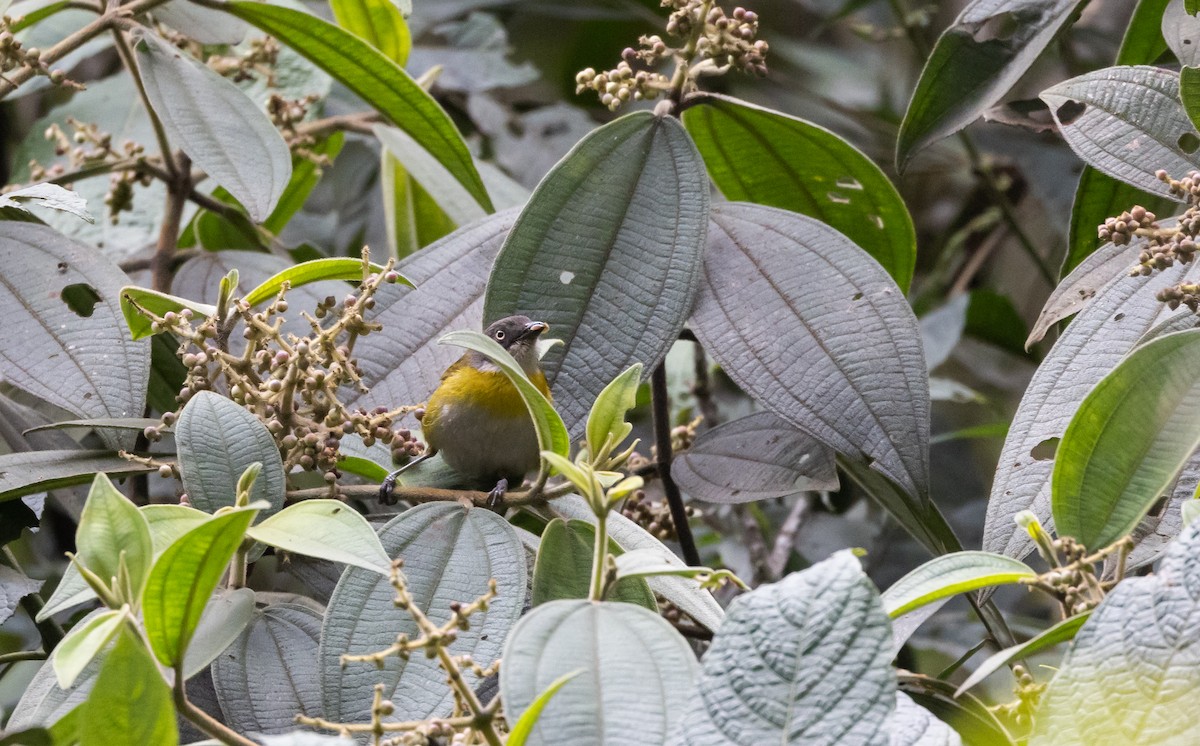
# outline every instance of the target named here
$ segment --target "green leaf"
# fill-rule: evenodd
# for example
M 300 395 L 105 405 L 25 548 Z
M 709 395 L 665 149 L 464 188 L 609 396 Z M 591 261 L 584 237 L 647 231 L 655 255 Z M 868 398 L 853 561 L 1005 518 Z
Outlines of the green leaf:
M 916 261 L 916 237 L 912 219 L 900 195 L 883 171 L 858 149 L 833 132 L 805 120 L 723 96 L 705 94 L 698 105 L 686 109 L 682 119 L 704 160 L 709 174 L 725 198 L 786 209 L 813 217 L 840 231 L 874 257 L 906 292 L 911 281 Z
M 556 517 L 548 523 L 541 536 L 534 570 L 530 603 L 535 607 L 550 601 L 562 599 L 584 599 L 588 597 L 591 577 L 595 530 L 592 524 L 582 521 L 564 521 Z M 606 597 L 607 601 L 632 603 L 657 612 L 657 603 L 645 580 L 637 578 L 619 581 Z M 617 542 L 609 538 L 609 554 L 620 557 L 624 552 Z
M 412 45 L 412 40 L 408 27 L 400 10 L 392 0 L 330 0 L 330 6 L 338 25 L 367 42 L 390 60 L 401 66 L 406 64 Z
M 1167 335 L 1134 351 L 1090 392 L 1068 426 L 1057 451 L 1052 483 L 1052 508 L 1057 534 L 1071 537 L 1091 548 L 1100 549 L 1130 532 L 1165 491 L 1200 442 L 1200 385 L 1193 373 L 1200 364 L 1200 329 Z
M 1021 558 L 1034 549 L 1028 534 L 1014 523 L 1014 517 L 1023 510 L 1032 510 L 1044 526 L 1051 519 L 1050 486 L 1056 447 L 1061 452 L 1061 438 L 1088 392 L 1140 343 L 1141 338 L 1157 324 L 1164 305 L 1155 296 L 1164 288 L 1183 281 L 1200 282 L 1200 266 L 1177 264 L 1147 278 L 1133 278 L 1118 268 L 1106 284 L 1102 284 L 1064 332 L 1034 374 L 1016 411 L 999 460 L 989 500 L 982 549 Z M 1076 270 L 1081 273 L 1091 260 L 1103 257 L 1099 251 Z M 1136 260 L 1137 246 L 1124 247 L 1134 252 L 1125 269 Z
M 488 510 L 467 509 L 454 503 L 429 503 L 405 511 L 380 529 L 379 537 L 389 557 L 405 559 L 404 572 L 410 594 L 434 623 L 440 625 L 451 619 L 451 603 L 469 603 L 487 591 L 489 579 L 495 578 L 498 594 L 485 611 L 472 615 L 469 629 L 457 631 L 457 639 L 449 648 L 452 655 L 470 654 L 475 661 L 491 661 L 499 657 L 504 640 L 524 608 L 527 584 L 526 553 L 511 524 Z M 396 710 L 385 722 L 420 719 L 450 710 L 454 697 L 445 685 L 445 674 L 434 661 L 417 654 L 404 661 L 389 655 L 381 671 L 368 663 L 341 664 L 341 655 L 374 653 L 393 644 L 400 633 L 414 639 L 422 633 L 408 615 L 396 611 L 391 582 L 372 570 L 349 567 L 342 576 L 329 601 L 320 644 L 320 677 L 325 717 L 348 723 L 368 719 L 375 684 L 384 683 L 383 696 L 395 702 Z M 469 670 L 463 673 L 474 687 L 479 681 Z
M 27 495 L 63 487 L 90 483 L 98 471 L 118 477 L 152 472 L 158 468 L 134 462 L 108 451 L 67 449 L 63 450 L 29 451 L 0 455 L 0 501 L 12 500 Z
M 741 203 L 729 203 L 714 207 L 700 290 L 690 324 L 705 350 L 742 389 L 767 409 L 840 453 L 868 463 L 922 502 L 928 495 L 929 388 L 918 323 L 903 295 L 879 265 L 840 233 L 810 218 L 782 210 Z
M 292 174 L 292 160 L 289 148 L 267 115 L 236 85 L 148 31 L 141 35 L 135 46 L 138 68 L 148 98 L 171 144 L 180 148 L 202 169 L 241 203 L 255 222 L 264 221 L 274 209 Z
M 58 685 L 64 689 L 71 687 L 83 670 L 112 638 L 125 621 L 128 613 L 125 609 L 105 611 L 77 624 L 55 649 L 52 659 Z
M 492 204 L 467 148 L 448 115 L 402 68 L 360 39 L 319 18 L 298 10 L 245 0 L 234 0 L 221 6 L 232 14 L 249 22 L 293 48 L 351 90 L 410 135 L 444 165 L 487 211 L 492 211 Z
M 1154 64 L 1167 49 L 1161 30 L 1161 24 L 1165 9 L 1172 0 L 1139 0 L 1131 17 L 1115 61 L 1116 65 Z
M 276 442 L 261 421 L 230 399 L 209 391 L 201 391 L 194 395 L 183 409 L 175 426 L 175 433 L 183 485 L 192 505 L 205 512 L 214 513 L 218 508 L 235 505 L 238 481 L 245 470 L 255 462 L 262 463 L 262 471 L 251 489 L 251 500 L 264 500 L 272 506 L 263 512 L 263 517 L 273 514 L 283 506 L 286 488 L 282 462 Z
M 237 549 L 241 544 L 246 530 L 258 512 L 258 507 L 232 508 L 189 531 L 177 540 L 155 561 L 143 597 L 143 615 L 147 636 L 158 660 L 167 666 L 174 666 L 182 660 L 208 600 Z
M 272 213 L 262 224 L 263 228 L 277 235 L 281 233 L 291 219 L 301 208 L 320 180 L 323 169 L 313 159 L 298 154 L 293 156 L 293 168 L 291 177 Z M 317 143 L 309 149 L 314 155 L 324 156 L 332 162 L 340 152 L 344 142 L 345 136 L 343 132 L 337 131 L 327 137 L 319 139 Z
M 642 363 L 635 363 L 611 381 L 595 399 L 587 419 L 586 432 L 586 440 L 588 451 L 594 462 L 599 458 L 607 458 L 610 452 L 615 451 L 625 440 L 632 430 L 632 425 L 625 421 L 626 413 L 636 405 L 636 394 L 642 378 L 643 367 Z M 601 453 L 607 442 L 609 452 Z
M 570 449 L 570 439 L 562 420 L 555 408 L 528 378 L 521 367 L 503 347 L 482 333 L 471 330 L 460 330 L 444 335 L 439 343 L 461 347 L 481 353 L 498 366 L 518 390 L 533 420 L 538 436 L 539 450 L 552 452 L 566 458 Z
M 1091 616 L 1093 612 L 1089 610 L 1061 621 L 1021 644 L 1004 649 L 992 655 L 979 665 L 957 689 L 956 695 L 963 693 L 976 685 L 1011 661 L 1027 658 L 1036 653 L 1063 642 L 1074 639 L 1077 632 Z
M 91 693 L 82 707 L 79 729 L 81 746 L 110 746 L 117 743 L 130 743 L 174 746 L 179 742 L 171 691 L 138 635 L 123 626 L 116 645 L 106 657 Z
M 28 207 L 30 204 L 67 212 L 89 222 L 94 222 L 93 216 L 88 212 L 86 199 L 74 192 L 52 183 L 46 182 L 0 194 L 0 210 L 11 207 L 29 213 Z
M 1183 67 L 1180 73 L 1180 96 L 1186 114 L 1194 127 L 1200 127 L 1200 68 L 1192 67 Z
M 1150 193 L 1172 198 L 1167 185 L 1154 175 L 1161 168 L 1177 178 L 1200 166 L 1200 136 L 1184 111 L 1179 99 L 1179 73 L 1149 66 L 1123 66 L 1098 70 L 1064 81 L 1041 92 L 1040 97 L 1048 105 L 1065 141 L 1080 158 L 1098 170 Z
M 389 154 L 398 161 L 407 175 L 411 176 L 436 203 L 454 225 L 463 225 L 481 219 L 488 214 L 467 189 L 455 179 L 451 173 L 413 138 L 402 130 L 377 123 L 373 128 L 374 133 Z M 389 0 L 374 0 L 378 2 L 389 2 Z
M 1192 525 L 1171 545 L 1153 576 L 1127 578 L 1110 591 L 1078 633 L 1040 701 L 1029 743 L 1033 746 L 1091 746 L 1095 744 L 1191 744 L 1200 739 L 1200 711 L 1183 705 L 1189 693 L 1200 689 L 1200 670 L 1191 656 L 1200 644 L 1200 526 Z
M 1022 77 L 1074 12 L 1080 0 L 972 0 L 938 39 L 920 76 L 901 125 L 898 137 L 896 162 L 902 171 L 917 151 L 964 128 L 998 100 Z
M 0 374 L 6 382 L 79 417 L 135 417 L 143 414 L 150 363 L 149 341 L 131 341 L 120 320 L 119 289 L 129 281 L 122 270 L 92 247 L 69 239 L 50 228 L 35 224 L 0 220 L 0 264 L 5 267 L 5 282 L 0 285 L 0 307 L 7 309 L 0 339 Z M 134 433 L 106 432 L 100 436 L 113 449 L 134 447 Z
M 208 600 L 184 658 L 183 670 L 185 678 L 189 678 L 201 672 L 228 648 L 250 622 L 255 612 L 255 592 L 248 588 L 238 588 L 219 591 Z
M 217 311 L 215 306 L 201 303 L 149 289 L 135 286 L 126 286 L 120 290 L 120 306 L 132 338 L 136 340 L 151 336 L 156 333 L 151 329 L 152 321 L 138 311 L 138 307 L 149 311 L 161 317 L 170 312 L 178 313 L 184 309 L 188 309 L 195 313 L 199 323 L 204 318 L 215 315 Z
M 329 499 L 314 499 L 296 503 L 267 518 L 247 532 L 251 538 L 284 551 L 347 564 L 372 570 L 386 577 L 390 575 L 391 562 L 371 526 L 362 515 L 341 501 Z
M 381 186 L 388 239 L 394 257 L 404 258 L 453 232 L 457 226 L 425 189 L 414 179 L 387 147 L 382 147 L 381 152 Z
M 691 446 L 672 463 L 672 476 L 686 493 L 694 499 L 716 503 L 741 503 L 787 496 L 806 491 L 836 491 L 839 485 L 833 451 L 804 432 L 770 412 L 760 412 L 725 423 L 700 434 Z
M 514 627 L 504 647 L 500 686 L 508 715 L 518 720 L 551 684 L 568 673 L 582 672 L 568 682 L 544 709 L 525 742 L 531 745 L 561 743 L 562 734 L 569 733 L 575 742 L 602 745 L 665 743 L 682 719 L 695 688 L 696 660 L 684 638 L 657 614 L 632 604 L 559 599 L 534 608 Z
M 275 297 L 286 281 L 293 288 L 323 280 L 363 281 L 363 265 L 361 259 L 341 257 L 318 259 L 302 262 L 277 273 L 257 286 L 243 297 L 244 301 L 253 306 Z M 384 266 L 376 263 L 370 263 L 371 272 L 384 272 Z M 412 284 L 401 276 L 400 281 L 406 284 Z
M 1084 166 L 1075 194 L 1069 227 L 1068 252 L 1064 259 L 1060 277 L 1066 277 L 1086 259 L 1102 246 L 1097 233 L 1098 226 L 1108 217 L 1115 217 L 1137 205 L 1141 205 L 1157 216 L 1164 217 L 1173 213 L 1177 205 L 1162 195 L 1150 194 L 1138 188 L 1113 178 L 1089 166 Z
M 1023 579 L 1036 577 L 1037 573 L 1022 562 L 1003 555 L 979 551 L 962 551 L 939 556 L 925 563 L 894 583 L 881 597 L 885 611 L 894 619 L 912 610 L 941 599 L 986 587 L 1016 583 Z
M 321 686 L 318 665 L 318 643 L 321 630 L 321 616 L 310 608 L 293 604 L 275 604 L 255 613 L 252 621 L 222 655 L 214 662 L 212 670 L 214 687 L 227 723 L 238 732 L 271 734 L 295 731 L 295 715 L 321 716 Z
M 1184 0 L 1184 6 L 1187 13 L 1195 16 L 1199 10 L 1200 12 L 1200 0 Z
M 657 365 L 677 338 L 694 301 L 707 231 L 709 190 L 701 158 L 683 127 L 672 117 L 659 118 L 648 112 L 635 112 L 592 131 L 542 180 L 512 229 L 494 265 L 484 304 L 485 323 L 519 312 L 549 323 L 552 335 L 565 343 L 542 360 L 558 405 L 573 436 L 582 436 L 589 408 L 605 385 L 636 361 L 650 369 Z
M 505 742 L 506 746 L 525 746 L 532 731 L 539 719 L 543 710 L 560 690 L 571 680 L 582 672 L 577 670 L 564 674 L 550 684 L 530 705 L 516 722 L 512 726 Z
M 654 592 L 677 606 L 703 627 L 715 631 L 722 623 L 725 617 L 723 609 L 708 590 L 703 589 L 697 581 L 689 578 L 674 576 L 655 576 L 647 579 L 647 583 Z M 608 514 L 606 523 L 610 539 L 618 543 L 624 551 L 629 552 L 645 549 L 653 550 L 666 562 L 682 569 L 688 567 L 660 541 L 639 525 L 618 512 L 614 511 Z M 569 521 L 582 521 L 594 526 L 597 519 L 584 497 L 572 494 L 555 499 L 548 504 L 552 514 Z
M 148 523 L 155 556 L 159 555 L 184 534 L 208 520 L 212 516 L 189 506 L 170 504 L 153 504 L 144 506 L 139 509 Z
M 703 660 L 703 674 L 675 744 L 694 746 L 704 744 L 763 743 L 820 745 L 888 743 L 888 720 L 896 704 L 896 681 L 891 659 L 889 626 L 872 582 L 865 576 L 857 559 L 847 550 L 777 583 L 765 585 L 735 599 Z
M 36 24 L 40 21 L 68 8 L 70 0 L 56 0 L 50 3 L 43 0 L 28 0 L 24 2 L 14 2 L 11 7 L 11 12 L 4 13 L 15 20 L 19 17 L 20 21 L 12 25 L 9 30 L 14 34 Z
M 953 728 L 961 737 L 964 746 L 1016 746 L 1016 743 L 987 705 L 969 693 L 956 697 L 953 685 L 938 679 L 900 671 L 898 675 L 900 692 Z
M 0 566 L 0 623 L 7 621 L 15 611 L 21 599 L 38 591 L 42 585 L 41 581 L 31 579 L 21 573 L 6 566 Z
M 115 488 L 105 473 L 96 474 L 81 515 L 75 538 L 80 560 L 84 566 L 96 574 L 123 601 L 135 607 L 151 567 L 153 551 L 148 524 L 138 508 Z M 132 596 L 127 596 L 117 583 L 122 554 L 131 586 Z

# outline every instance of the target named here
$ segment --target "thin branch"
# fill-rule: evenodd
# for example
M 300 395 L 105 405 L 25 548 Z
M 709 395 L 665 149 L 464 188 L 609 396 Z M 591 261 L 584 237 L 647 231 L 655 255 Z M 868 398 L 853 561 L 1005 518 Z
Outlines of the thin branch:
M 151 123 L 161 154 L 165 166 L 173 181 L 177 181 L 179 176 L 174 159 L 171 155 L 173 151 L 163 125 L 150 100 L 133 54 L 125 37 L 125 31 L 113 25 L 112 32 L 116 49 L 127 71 L 134 81 L 139 97 Z
M 205 734 L 230 746 L 258 746 L 255 742 L 239 734 L 210 716 L 187 699 L 185 677 L 183 673 L 182 660 L 175 667 L 173 695 L 177 711 Z
M 0 666 L 22 661 L 45 660 L 48 656 L 45 652 L 40 650 L 28 651 L 17 651 L 4 654 L 0 654 Z
M 701 562 L 690 527 L 681 492 L 671 476 L 670 469 L 672 455 L 671 430 L 665 363 L 660 363 L 655 369 L 652 375 L 652 397 L 653 419 L 659 469 L 659 474 L 670 510 L 676 533 L 685 561 L 692 566 L 699 566 Z
M 771 551 L 766 560 L 766 569 L 773 580 L 781 578 L 788 560 L 792 553 L 796 535 L 802 525 L 811 505 L 809 494 L 805 493 L 799 496 L 780 528 L 774 540 Z
M 151 265 L 153 279 L 152 288 L 163 293 L 169 291 L 172 275 L 171 271 L 181 229 L 182 215 L 188 196 L 192 190 L 190 181 L 189 160 L 186 155 L 180 154 L 177 169 L 178 178 L 169 183 L 163 220 Z
M 573 485 L 565 484 L 546 489 L 507 493 L 497 502 L 492 500 L 486 491 L 447 489 L 434 487 L 397 485 L 392 493 L 396 500 L 416 504 L 432 502 L 457 502 L 478 507 L 501 509 L 535 504 L 561 497 L 574 491 Z M 371 499 L 378 497 L 379 489 L 378 485 L 344 485 L 337 488 L 338 495 L 348 498 Z M 286 496 L 289 503 L 309 499 L 326 498 L 330 495 L 328 487 L 289 490 Z
M 330 134 L 336 131 L 346 131 L 370 135 L 374 134 L 372 125 L 383 120 L 381 115 L 374 111 L 337 115 L 298 124 L 295 129 L 297 135 L 304 135 L 317 137 Z

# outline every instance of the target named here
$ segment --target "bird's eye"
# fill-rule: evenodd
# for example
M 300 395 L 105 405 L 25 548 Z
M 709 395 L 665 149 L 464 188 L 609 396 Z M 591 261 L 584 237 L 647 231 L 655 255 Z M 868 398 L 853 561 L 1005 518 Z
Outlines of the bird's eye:
M 505 332 L 501 330 L 499 330 L 495 332 L 495 337 L 497 340 L 501 340 L 505 339 Z

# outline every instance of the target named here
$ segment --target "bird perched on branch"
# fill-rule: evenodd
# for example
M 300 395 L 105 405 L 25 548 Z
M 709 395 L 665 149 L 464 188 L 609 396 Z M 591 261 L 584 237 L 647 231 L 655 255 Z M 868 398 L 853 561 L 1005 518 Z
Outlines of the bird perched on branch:
M 511 486 L 519 485 L 526 474 L 538 467 L 540 456 L 536 431 L 525 404 L 517 389 L 498 366 L 481 353 L 469 350 L 442 374 L 439 386 L 429 397 L 421 423 L 427 446 L 426 457 L 439 453 L 450 467 L 474 483 L 491 487 L 490 500 L 495 503 Z M 537 346 L 538 337 L 549 328 L 548 324 L 519 315 L 499 319 L 486 328 L 485 333 L 510 353 L 536 387 L 549 399 L 550 393 L 546 378 L 540 367 Z M 380 487 L 380 500 L 385 503 L 392 503 L 392 492 L 401 469 L 388 475 Z

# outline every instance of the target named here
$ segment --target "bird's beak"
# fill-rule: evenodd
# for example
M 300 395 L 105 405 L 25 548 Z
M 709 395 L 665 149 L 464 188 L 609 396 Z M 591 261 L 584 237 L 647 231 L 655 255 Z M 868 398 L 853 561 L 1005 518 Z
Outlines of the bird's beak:
M 522 335 L 522 339 L 527 338 L 536 337 L 549 329 L 549 325 L 547 323 L 540 321 L 532 321 L 525 325 Z

